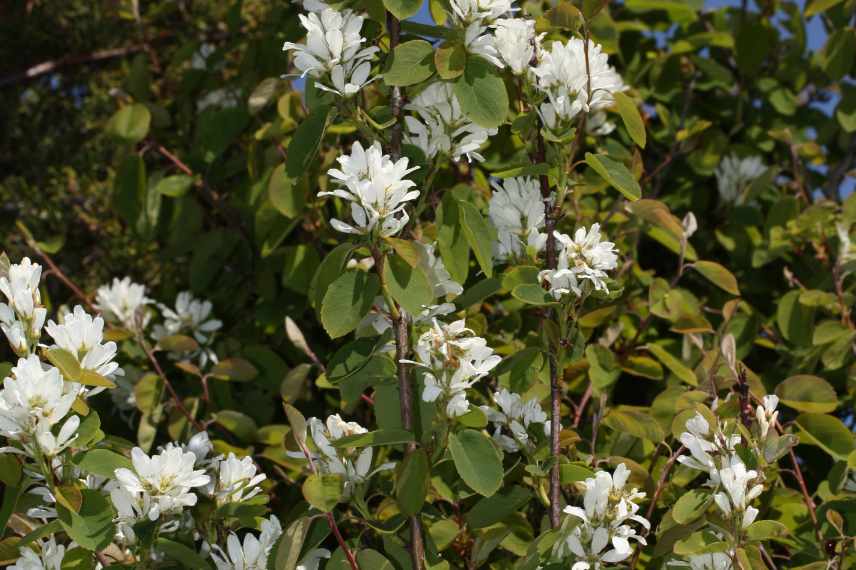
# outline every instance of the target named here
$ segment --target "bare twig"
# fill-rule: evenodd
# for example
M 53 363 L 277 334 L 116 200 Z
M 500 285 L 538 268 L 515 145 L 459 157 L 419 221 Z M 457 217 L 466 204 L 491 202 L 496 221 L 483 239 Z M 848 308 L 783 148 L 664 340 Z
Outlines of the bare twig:
M 35 241 L 31 239 L 28 231 L 24 231 L 19 225 L 29 247 L 35 251 L 49 267 L 51 273 L 55 275 L 73 294 L 85 304 L 90 311 L 97 312 L 97 311 L 89 296 L 87 295 L 67 276 L 54 261 L 50 255 L 41 249 Z

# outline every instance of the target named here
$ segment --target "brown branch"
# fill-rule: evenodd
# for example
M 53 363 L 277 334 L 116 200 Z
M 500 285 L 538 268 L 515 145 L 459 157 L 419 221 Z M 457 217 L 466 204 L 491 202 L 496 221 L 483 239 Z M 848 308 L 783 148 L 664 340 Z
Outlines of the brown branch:
M 71 292 L 85 304 L 90 311 L 97 312 L 95 307 L 90 298 L 62 271 L 49 254 L 43 251 L 31 237 L 28 231 L 26 231 L 19 225 L 29 247 L 35 251 L 48 266 L 51 273 L 55 275 Z
M 408 365 L 401 361 L 407 358 L 410 351 L 410 334 L 408 316 L 401 307 L 395 307 L 395 300 L 390 308 L 393 324 L 400 409 L 403 428 L 414 433 L 414 403 L 413 389 Z M 393 161 L 400 159 L 403 133 L 402 112 L 404 97 L 403 90 L 397 86 L 392 87 L 390 105 L 394 121 L 391 131 L 390 144 L 390 154 Z M 420 517 L 417 513 L 409 517 L 410 543 L 410 557 L 413 570 L 423 570 L 425 555 L 422 526 Z M 390 11 L 386 15 L 387 30 L 390 38 L 389 51 L 391 56 L 400 41 L 400 22 Z M 377 274 L 383 279 L 384 258 L 375 246 L 372 250 Z M 406 456 L 416 451 L 416 442 L 409 442 L 406 448 Z
M 29 80 L 52 72 L 62 67 L 73 65 L 87 64 L 121 57 L 144 50 L 145 46 L 140 44 L 130 46 L 100 50 L 85 54 L 69 55 L 37 64 L 26 69 L 0 78 L 0 87 L 24 80 Z

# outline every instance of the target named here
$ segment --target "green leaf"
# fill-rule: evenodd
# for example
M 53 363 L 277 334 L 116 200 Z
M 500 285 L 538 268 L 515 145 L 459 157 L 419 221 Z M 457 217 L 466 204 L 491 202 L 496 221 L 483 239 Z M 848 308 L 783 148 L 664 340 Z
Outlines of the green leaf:
M 578 463 L 564 463 L 560 465 L 560 480 L 563 485 L 569 484 L 585 480 L 594 476 L 594 471 L 589 466 Z
M 328 289 L 333 282 L 342 275 L 344 269 L 348 258 L 353 247 L 353 245 L 347 242 L 339 245 L 330 252 L 320 263 L 310 283 L 308 294 L 310 301 L 310 305 L 318 311 L 320 317 L 320 310 L 323 299 Z
M 376 276 L 368 274 L 362 271 L 347 271 L 332 283 L 324 296 L 321 306 L 321 323 L 331 338 L 338 338 L 352 331 L 358 326 L 361 320 L 369 311 L 380 289 L 379 282 Z
M 426 80 L 434 74 L 434 48 L 429 42 L 420 39 L 405 42 L 397 46 L 393 52 L 392 59 L 389 69 L 384 73 L 383 78 L 385 83 L 392 86 L 410 86 Z
M 641 148 L 645 148 L 646 144 L 646 133 L 645 126 L 637 107 L 634 101 L 628 96 L 621 92 L 615 92 L 613 96 L 625 127 L 632 140 Z
M 467 59 L 464 74 L 454 83 L 454 93 L 460 103 L 462 110 L 467 117 L 480 126 L 491 129 L 499 126 L 505 121 L 508 110 L 509 101 L 504 82 L 498 74 L 496 66 L 477 56 L 470 55 Z
M 684 237 L 684 231 L 681 222 L 671 212 L 668 206 L 664 203 L 658 200 L 650 199 L 641 199 L 628 205 L 628 209 L 635 215 L 652 224 L 668 232 L 679 243 Z M 677 251 L 681 250 L 679 244 L 677 248 Z
M 273 207 L 282 214 L 289 218 L 296 218 L 303 210 L 305 205 L 306 199 L 302 186 L 295 176 L 290 176 L 286 170 L 286 165 L 281 164 L 273 170 L 268 181 L 268 196 Z
M 445 80 L 450 80 L 458 78 L 464 73 L 467 57 L 465 46 L 460 41 L 446 41 L 438 47 L 434 53 L 434 62 L 438 75 Z
M 557 304 L 557 302 L 550 293 L 537 284 L 528 283 L 515 286 L 511 293 L 513 297 L 525 303 L 537 306 L 544 306 Z
M 638 200 L 641 196 L 641 189 L 638 183 L 631 173 L 624 164 L 605 155 L 601 154 L 596 155 L 591 153 L 586 153 L 584 161 L 612 186 L 618 190 L 628 199 L 632 201 Z
M 332 442 L 333 448 L 357 448 L 411 443 L 415 440 L 414 435 L 409 431 L 401 429 L 382 429 L 374 431 L 343 437 Z
M 450 192 L 444 192 L 440 206 L 437 212 L 437 234 L 438 250 L 443 263 L 453 279 L 462 284 L 466 282 L 469 270 L 470 249 L 463 227 L 461 211 L 458 202 Z
M 290 178 L 301 178 L 311 167 L 322 141 L 331 107 L 326 105 L 322 105 L 313 109 L 303 122 L 298 126 L 294 133 L 287 149 L 285 170 Z
M 655 344 L 648 344 L 645 348 L 682 381 L 692 386 L 698 386 L 698 381 L 693 371 L 682 363 L 680 359 L 669 352 L 662 346 Z
M 597 343 L 592 343 L 587 346 L 585 350 L 585 356 L 589 365 L 588 374 L 593 386 L 599 390 L 602 390 L 610 386 L 617 380 L 621 373 L 621 370 L 617 363 L 614 353 L 609 349 Z
M 311 519 L 305 517 L 301 517 L 290 524 L 283 533 L 277 544 L 274 558 L 275 562 L 274 567 L 277 570 L 296 570 L 299 562 L 302 549 L 311 525 Z
M 806 7 L 804 14 L 805 18 L 807 19 L 832 7 L 842 2 L 844 0 L 814 0 Z
M 840 28 L 833 32 L 822 49 L 818 54 L 822 68 L 833 81 L 839 81 L 850 72 L 856 59 L 856 31 L 852 28 Z
M 783 523 L 772 520 L 760 520 L 752 523 L 745 531 L 748 539 L 752 541 L 765 541 L 784 536 L 788 534 L 788 529 Z
M 732 295 L 739 296 L 740 293 L 737 281 L 733 274 L 721 264 L 715 262 L 702 260 L 695 262 L 690 266 L 701 274 L 713 284 Z
M 245 359 L 238 357 L 230 357 L 219 362 L 211 369 L 210 374 L 213 377 L 221 380 L 241 382 L 247 382 L 257 377 L 259 373 L 257 368 L 251 363 Z
M 186 194 L 193 184 L 194 180 L 191 176 L 185 175 L 173 175 L 162 178 L 155 186 L 154 191 L 162 195 L 172 197 L 180 197 Z
M 76 382 L 80 379 L 81 370 L 80 365 L 76 357 L 66 350 L 59 348 L 50 348 L 45 353 L 46 357 L 61 373 L 64 378 L 68 381 Z
M 470 247 L 473 251 L 482 270 L 487 277 L 493 277 L 493 245 L 496 239 L 496 230 L 481 214 L 475 206 L 469 202 L 459 201 L 457 203 L 461 217 L 465 237 Z
M 394 250 L 401 257 L 412 267 L 416 267 L 419 265 L 422 254 L 422 247 L 413 241 L 404 239 L 388 237 L 384 239 Z
M 455 434 L 450 434 L 449 439 L 449 448 L 456 468 L 461 477 L 468 486 L 483 496 L 491 496 L 498 491 L 502 484 L 503 476 L 502 455 L 490 438 L 481 432 L 470 429 L 465 429 Z
M 184 335 L 170 335 L 158 339 L 157 346 L 162 350 L 169 352 L 183 353 L 195 351 L 199 349 L 199 345 L 197 341 L 191 337 Z
M 679 556 L 688 556 L 718 552 L 725 552 L 728 548 L 729 544 L 716 535 L 712 530 L 703 530 L 695 532 L 685 539 L 679 540 L 674 544 L 673 553 Z
M 389 560 L 376 550 L 370 549 L 363 549 L 358 552 L 356 557 L 358 565 L 361 569 L 384 570 L 395 570 L 396 568 Z
M 132 469 L 132 463 L 128 458 L 113 451 L 106 449 L 90 449 L 79 454 L 74 460 L 78 467 L 89 473 L 109 479 L 114 479 L 115 470 L 121 468 Z
M 783 337 L 787 340 L 799 346 L 808 346 L 811 341 L 815 309 L 811 307 L 807 307 L 799 302 L 800 290 L 791 290 L 779 299 L 776 316 L 778 327 Z
M 104 387 L 110 389 L 117 387 L 115 383 L 98 373 L 94 371 L 86 369 L 82 369 L 79 377 L 77 381 L 81 384 L 88 386 Z
M 712 501 L 712 495 L 708 490 L 700 489 L 693 489 L 683 494 L 673 506 L 671 511 L 672 517 L 678 524 L 686 525 L 694 521 L 703 515 Z
M 383 0 L 383 6 L 399 20 L 404 20 L 417 14 L 421 7 L 423 0 Z
M 107 132 L 113 136 L 131 143 L 136 143 L 144 139 L 149 132 L 151 120 L 151 114 L 148 108 L 142 104 L 132 104 L 122 108 L 112 116 L 107 125 Z
M 418 315 L 424 310 L 424 306 L 433 304 L 434 299 L 433 286 L 424 271 L 419 267 L 413 267 L 398 255 L 387 256 L 383 271 L 384 281 L 394 299 L 408 312 L 414 315 Z
M 544 16 L 551 26 L 565 29 L 573 31 L 577 31 L 581 26 L 583 19 L 583 15 L 578 8 L 574 6 L 571 2 L 563 1 L 553 8 L 547 11 Z
M 649 414 L 643 411 L 635 409 L 621 407 L 610 410 L 602 422 L 615 431 L 620 433 L 624 433 L 656 443 L 662 442 L 665 437 L 663 430 L 657 421 L 652 418 Z
M 258 428 L 256 422 L 249 416 L 241 412 L 234 410 L 221 410 L 213 414 L 213 419 L 225 429 L 237 437 L 240 441 L 248 443 L 256 441 Z
M 341 475 L 328 474 L 311 474 L 304 482 L 302 486 L 302 491 L 304 497 L 310 505 L 323 512 L 330 512 L 343 497 L 344 485 L 343 479 Z
M 404 516 L 412 516 L 419 512 L 423 505 L 429 489 L 431 472 L 429 459 L 425 451 L 420 448 L 407 454 L 396 470 L 395 498 L 401 512 Z
M 84 489 L 81 491 L 82 503 L 78 511 L 68 509 L 58 502 L 56 506 L 58 517 L 66 533 L 80 546 L 88 550 L 94 551 L 103 549 L 112 541 L 115 531 L 113 520 L 115 513 L 110 500 L 100 491 Z
M 193 549 L 178 542 L 162 537 L 158 537 L 155 542 L 154 549 L 165 555 L 167 559 L 179 562 L 183 567 L 196 569 L 213 568 L 208 559 L 201 556 Z
M 801 430 L 799 434 L 801 443 L 818 446 L 835 459 L 845 462 L 854 448 L 853 433 L 837 418 L 829 415 L 813 413 L 804 413 L 797 417 L 796 422 Z
M 825 379 L 811 375 L 795 375 L 782 382 L 776 387 L 775 392 L 783 404 L 801 412 L 825 414 L 833 411 L 838 407 L 838 399 L 834 388 Z
M 474 529 L 485 528 L 508 519 L 530 501 L 532 497 L 531 492 L 524 487 L 515 485 L 510 490 L 480 499 L 472 509 L 464 516 L 469 527 Z

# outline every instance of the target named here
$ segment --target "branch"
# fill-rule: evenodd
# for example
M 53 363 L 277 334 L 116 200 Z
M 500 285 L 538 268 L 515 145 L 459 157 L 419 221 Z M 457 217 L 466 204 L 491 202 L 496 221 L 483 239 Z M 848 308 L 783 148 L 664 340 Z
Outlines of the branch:
M 410 351 L 409 323 L 406 312 L 401 307 L 395 308 L 395 301 L 391 299 L 390 309 L 395 340 L 396 365 L 400 399 L 399 400 L 403 429 L 414 432 L 413 389 L 408 366 L 401 361 L 406 359 Z M 390 146 L 390 154 L 393 161 L 398 160 L 401 154 L 403 132 L 402 113 L 404 94 L 399 86 L 392 87 L 390 106 L 395 122 L 391 129 Z M 409 517 L 410 541 L 410 557 L 413 570 L 422 570 L 425 557 L 421 520 L 418 513 Z M 389 52 L 391 56 L 400 41 L 401 23 L 392 13 L 387 12 L 387 29 L 390 37 Z M 376 247 L 372 247 L 372 252 L 375 262 L 375 268 L 382 281 L 383 278 L 384 257 Z M 416 442 L 410 442 L 406 448 L 406 455 L 413 453 L 416 448 Z

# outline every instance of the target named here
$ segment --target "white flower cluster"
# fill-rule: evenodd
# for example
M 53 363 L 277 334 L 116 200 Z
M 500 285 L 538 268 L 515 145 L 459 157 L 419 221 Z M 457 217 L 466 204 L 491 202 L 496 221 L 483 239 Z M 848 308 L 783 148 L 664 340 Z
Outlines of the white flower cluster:
M 335 196 L 350 202 L 350 206 L 353 226 L 337 219 L 330 220 L 333 228 L 343 233 L 365 235 L 377 231 L 381 237 L 388 237 L 396 234 L 409 222 L 409 216 L 405 209 L 406 203 L 418 197 L 419 190 L 410 190 L 416 183 L 404 177 L 419 167 L 408 168 L 408 158 L 401 158 L 395 162 L 387 155 L 383 154 L 380 144 L 376 142 L 366 150 L 358 141 L 353 143 L 350 155 L 343 155 L 338 158 L 340 168 L 329 169 L 328 173 L 341 188 L 326 192 L 320 192 L 318 196 Z
M 357 487 L 361 485 L 376 473 L 393 468 L 395 464 L 389 463 L 383 464 L 372 471 L 373 450 L 370 446 L 359 450 L 355 448 L 335 448 L 332 444 L 345 437 L 364 433 L 368 431 L 358 423 L 344 421 L 338 413 L 327 417 L 325 422 L 313 417 L 306 420 L 310 435 L 318 453 L 309 452 L 309 459 L 321 473 L 338 475 L 342 476 L 344 484 L 344 495 L 347 497 L 352 495 Z M 287 453 L 290 457 L 306 458 L 304 451 Z
M 494 244 L 494 254 L 498 260 L 517 259 L 526 253 L 534 255 L 543 250 L 548 236 L 542 232 L 545 220 L 545 203 L 542 197 L 538 180 L 528 177 L 515 177 L 492 183 L 494 190 L 489 205 L 489 217 L 497 232 L 497 240 Z
M 440 155 L 447 155 L 457 162 L 463 155 L 468 161 L 485 159 L 478 151 L 488 138 L 499 132 L 494 128 L 490 129 L 482 127 L 469 120 L 462 110 L 461 106 L 453 91 L 452 84 L 447 82 L 436 82 L 429 85 L 406 105 L 405 109 L 414 113 L 405 117 L 406 132 L 405 141 L 418 147 L 430 158 Z
M 649 520 L 638 514 L 639 506 L 637 502 L 645 497 L 645 493 L 633 488 L 627 489 L 626 484 L 631 471 L 622 463 L 618 465 L 612 475 L 604 471 L 598 471 L 595 476 L 585 480 L 584 507 L 568 506 L 563 510 L 568 516 L 562 527 L 565 537 L 556 547 L 556 556 L 571 558 L 573 570 L 599 570 L 603 564 L 622 562 L 632 555 L 631 539 L 645 545 L 647 541 L 628 523 L 635 522 L 646 529 L 650 528 Z
M 547 101 L 540 106 L 539 113 L 544 123 L 550 130 L 559 131 L 580 113 L 597 113 L 611 106 L 614 101 L 613 94 L 627 89 L 618 73 L 609 65 L 607 54 L 603 53 L 601 46 L 589 40 L 587 44 L 584 40 L 573 38 L 564 43 L 554 41 L 549 50 L 542 50 L 538 57 L 539 61 L 533 72 L 537 79 L 537 87 L 547 95 Z
M 429 329 L 419 337 L 415 349 L 416 361 L 406 361 L 426 369 L 424 380 L 425 384 L 422 396 L 423 401 L 430 402 L 440 401 L 444 406 L 445 414 L 450 417 L 465 415 L 471 407 L 467 397 L 467 390 L 499 364 L 501 357 L 495 354 L 483 338 L 475 336 L 473 332 L 466 327 L 464 319 L 448 324 L 442 324 L 435 319 Z
M 28 547 L 21 547 L 20 552 L 21 556 L 15 563 L 7 567 L 7 570 L 61 570 L 66 550 L 65 546 L 57 544 L 54 535 L 46 539 L 40 539 L 35 542 L 39 547 L 39 553 Z
M 744 193 L 752 182 L 766 172 L 766 167 L 759 156 L 741 158 L 733 154 L 722 159 L 715 172 L 720 199 L 727 204 L 738 204 L 742 202 Z
M 144 285 L 134 283 L 128 276 L 122 279 L 114 278 L 111 285 L 100 286 L 96 293 L 96 308 L 110 321 L 120 324 L 129 330 L 135 332 L 145 330 L 149 322 L 151 315 L 147 307 L 153 301 L 146 296 L 146 289 Z
M 126 544 L 135 544 L 136 538 L 133 527 L 137 522 L 161 520 L 160 532 L 168 532 L 176 529 L 184 509 L 196 505 L 199 494 L 211 497 L 217 506 L 248 501 L 261 492 L 260 485 L 267 477 L 259 472 L 251 457 L 238 458 L 231 452 L 226 456 L 208 457 L 213 448 L 206 431 L 195 434 L 185 446 L 169 443 L 158 453 L 150 456 L 138 447 L 131 451 L 132 469 L 120 468 L 115 471 L 116 480 L 108 483 L 107 489 L 118 514 L 118 537 Z
M 679 568 L 688 568 L 692 570 L 732 570 L 733 567 L 732 560 L 728 553 L 722 552 L 688 556 L 686 560 L 681 560 L 669 561 L 667 565 Z
M 493 400 L 499 408 L 499 411 L 484 405 L 480 407 L 486 415 L 488 420 L 494 427 L 493 438 L 505 451 L 511 453 L 526 449 L 530 450 L 534 447 L 529 434 L 529 427 L 534 424 L 542 424 L 544 435 L 550 436 L 551 425 L 545 413 L 537 400 L 533 398 L 524 402 L 520 395 L 503 388 L 492 395 Z
M 583 294 L 583 287 L 587 281 L 593 290 L 608 292 L 606 280 L 608 276 L 606 271 L 617 268 L 617 254 L 614 243 L 601 240 L 600 225 L 596 223 L 588 230 L 581 228 L 577 229 L 573 237 L 558 232 L 554 234 L 560 247 L 557 268 L 553 270 L 544 270 L 539 273 L 539 280 L 547 283 L 551 294 L 557 300 L 570 293 L 579 296 Z
M 41 304 L 39 285 L 42 269 L 40 265 L 25 257 L 19 264 L 11 264 L 4 270 L 0 269 L 0 290 L 6 298 L 6 303 L 0 303 L 0 326 L 8 340 L 13 351 L 19 356 L 26 356 L 35 350 L 48 312 Z M 3 260 L 9 261 L 4 255 Z
M 700 412 L 686 422 L 686 432 L 681 434 L 680 441 L 689 451 L 691 455 L 678 457 L 678 461 L 690 468 L 706 472 L 709 480 L 704 484 L 714 489 L 714 501 L 726 519 L 735 519 L 744 530 L 755 521 L 759 511 L 750 503 L 764 491 L 763 475 L 754 470 L 748 469 L 736 450 L 741 441 L 740 432 L 727 433 L 726 428 L 718 420 L 713 427 Z M 761 438 L 766 438 L 778 415 L 777 410 L 778 396 L 765 396 L 762 404 L 756 408 L 756 420 Z
M 321 89 L 332 92 L 344 97 L 349 97 L 354 95 L 370 82 L 371 60 L 379 48 L 375 46 L 362 47 L 366 40 L 360 35 L 364 18 L 350 10 L 338 11 L 328 7 L 299 16 L 301 24 L 307 31 L 306 44 L 299 44 L 284 42 L 283 51 L 295 51 L 294 64 L 303 76 L 309 75 L 319 81 L 315 84 Z M 322 8 L 319 4 L 312 8 Z
M 225 551 L 218 545 L 212 546 L 211 557 L 215 564 L 217 570 L 266 570 L 269 556 L 279 537 L 283 532 L 277 516 L 272 515 L 267 519 L 262 519 L 260 526 L 260 533 L 258 537 L 251 533 L 245 534 L 243 544 L 237 534 L 231 532 L 227 538 Z
M 223 322 L 212 317 L 213 305 L 209 300 L 196 298 L 190 291 L 184 291 L 177 295 L 174 309 L 162 304 L 158 304 L 164 323 L 155 325 L 151 337 L 156 340 L 172 335 L 185 334 L 192 336 L 200 345 L 200 349 L 184 357 L 196 358 L 200 366 L 204 366 L 210 362 L 217 363 L 217 356 L 210 346 L 216 332 L 222 328 Z

